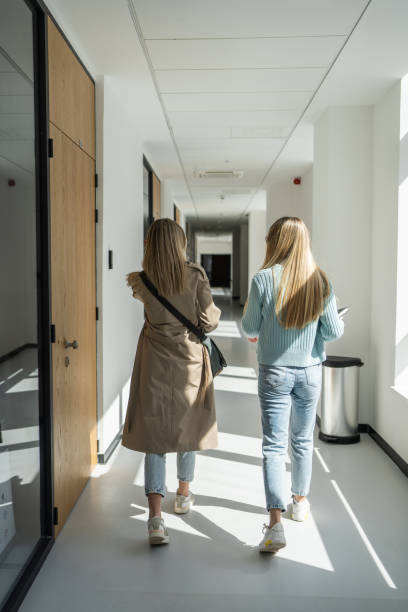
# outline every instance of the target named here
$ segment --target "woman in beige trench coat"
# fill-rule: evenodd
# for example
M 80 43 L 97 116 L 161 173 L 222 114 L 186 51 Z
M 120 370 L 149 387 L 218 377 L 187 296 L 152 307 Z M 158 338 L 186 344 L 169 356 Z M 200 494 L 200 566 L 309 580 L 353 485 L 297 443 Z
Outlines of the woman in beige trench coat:
M 217 447 L 217 431 L 212 374 L 207 351 L 195 335 L 188 331 L 150 292 L 144 284 L 138 271 L 128 274 L 128 282 L 134 297 L 144 302 L 145 322 L 139 338 L 131 382 L 129 399 L 122 440 L 123 445 L 132 450 L 145 452 L 145 489 L 149 504 L 148 532 L 150 544 L 165 544 L 170 540 L 161 515 L 161 501 L 165 491 L 165 452 L 176 452 L 179 484 L 174 507 L 176 513 L 186 513 L 191 509 L 193 498 L 188 487 L 194 475 L 195 451 Z M 143 269 L 160 294 L 166 297 L 174 306 L 203 331 L 208 333 L 217 327 L 221 311 L 214 305 L 208 280 L 202 266 L 186 262 L 186 237 L 181 227 L 169 218 L 153 222 L 147 236 Z

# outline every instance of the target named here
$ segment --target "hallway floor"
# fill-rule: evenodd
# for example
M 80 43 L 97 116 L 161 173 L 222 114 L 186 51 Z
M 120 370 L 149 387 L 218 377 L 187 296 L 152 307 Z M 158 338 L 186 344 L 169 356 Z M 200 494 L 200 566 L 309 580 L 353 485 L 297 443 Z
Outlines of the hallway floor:
M 216 296 L 224 314 L 219 328 L 214 334 L 230 365 L 223 375 L 215 379 L 220 437 L 219 449 L 198 454 L 194 490 L 196 507 L 189 517 L 171 514 L 176 484 L 174 455 L 168 456 L 168 495 L 164 503 L 164 515 L 171 537 L 170 546 L 151 549 L 148 545 L 146 523 L 147 510 L 143 487 L 143 455 L 118 447 L 108 465 L 97 467 L 20 609 L 24 612 L 119 611 L 214 611 L 338 612 L 342 611 L 405 612 L 408 608 L 408 531 L 405 524 L 408 501 L 407 479 L 375 443 L 365 433 L 360 444 L 349 446 L 330 446 L 316 439 L 311 495 L 312 515 L 305 524 L 283 519 L 289 546 L 276 555 L 260 555 L 256 547 L 261 537 L 262 524 L 267 520 L 263 491 L 260 418 L 256 390 L 256 350 L 242 335 L 239 323 L 239 311 L 227 297 Z

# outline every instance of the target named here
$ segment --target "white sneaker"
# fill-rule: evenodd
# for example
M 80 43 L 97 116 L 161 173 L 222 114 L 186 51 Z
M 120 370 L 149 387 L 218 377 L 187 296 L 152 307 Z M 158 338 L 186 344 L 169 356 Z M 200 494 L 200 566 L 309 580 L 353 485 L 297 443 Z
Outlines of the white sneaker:
M 191 491 L 187 497 L 177 493 L 174 504 L 174 512 L 177 514 L 185 514 L 190 511 L 194 503 L 194 498 Z
M 263 531 L 265 535 L 259 545 L 260 552 L 274 553 L 286 546 L 286 541 L 283 526 L 281 522 L 276 522 L 270 529 L 268 525 L 264 524 Z
M 310 505 L 309 501 L 305 498 L 305 499 L 299 502 L 295 500 L 295 496 L 292 496 L 292 505 L 291 518 L 296 521 L 304 521 L 308 518 L 310 511 Z
M 148 528 L 149 541 L 151 545 L 160 545 L 169 543 L 169 535 L 167 530 L 164 524 L 164 520 L 160 517 L 154 517 L 149 519 L 147 524 Z

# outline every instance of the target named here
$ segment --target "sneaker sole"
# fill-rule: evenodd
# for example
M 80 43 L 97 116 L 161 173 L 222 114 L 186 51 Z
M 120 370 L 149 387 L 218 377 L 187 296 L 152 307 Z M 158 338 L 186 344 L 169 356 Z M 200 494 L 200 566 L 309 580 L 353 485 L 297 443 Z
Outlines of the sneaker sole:
M 167 536 L 160 534 L 162 533 L 153 532 L 153 533 L 149 535 L 149 541 L 151 545 L 155 546 L 163 544 L 168 544 L 170 539 L 168 535 Z
M 298 522 L 302 522 L 306 521 L 309 517 L 309 513 L 307 513 L 304 518 L 295 518 L 295 515 L 293 514 L 291 514 L 291 519 Z
M 177 506 L 174 507 L 174 512 L 177 514 L 185 514 L 189 512 L 192 508 L 192 503 L 188 508 L 184 509 Z
M 149 539 L 150 545 L 155 546 L 168 544 L 169 542 L 169 537 L 157 536 L 150 536 Z
M 275 553 L 282 549 L 282 548 L 286 547 L 286 543 L 278 543 L 268 546 L 264 546 L 259 549 L 261 553 Z

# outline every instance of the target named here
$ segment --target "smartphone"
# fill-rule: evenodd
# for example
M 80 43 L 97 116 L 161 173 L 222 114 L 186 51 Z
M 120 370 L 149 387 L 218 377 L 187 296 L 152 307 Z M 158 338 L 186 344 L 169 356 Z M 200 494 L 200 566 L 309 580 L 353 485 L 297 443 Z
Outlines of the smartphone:
M 349 308 L 348 307 L 344 307 L 339 309 L 338 310 L 338 314 L 340 318 L 344 318 L 343 317 L 349 310 Z

